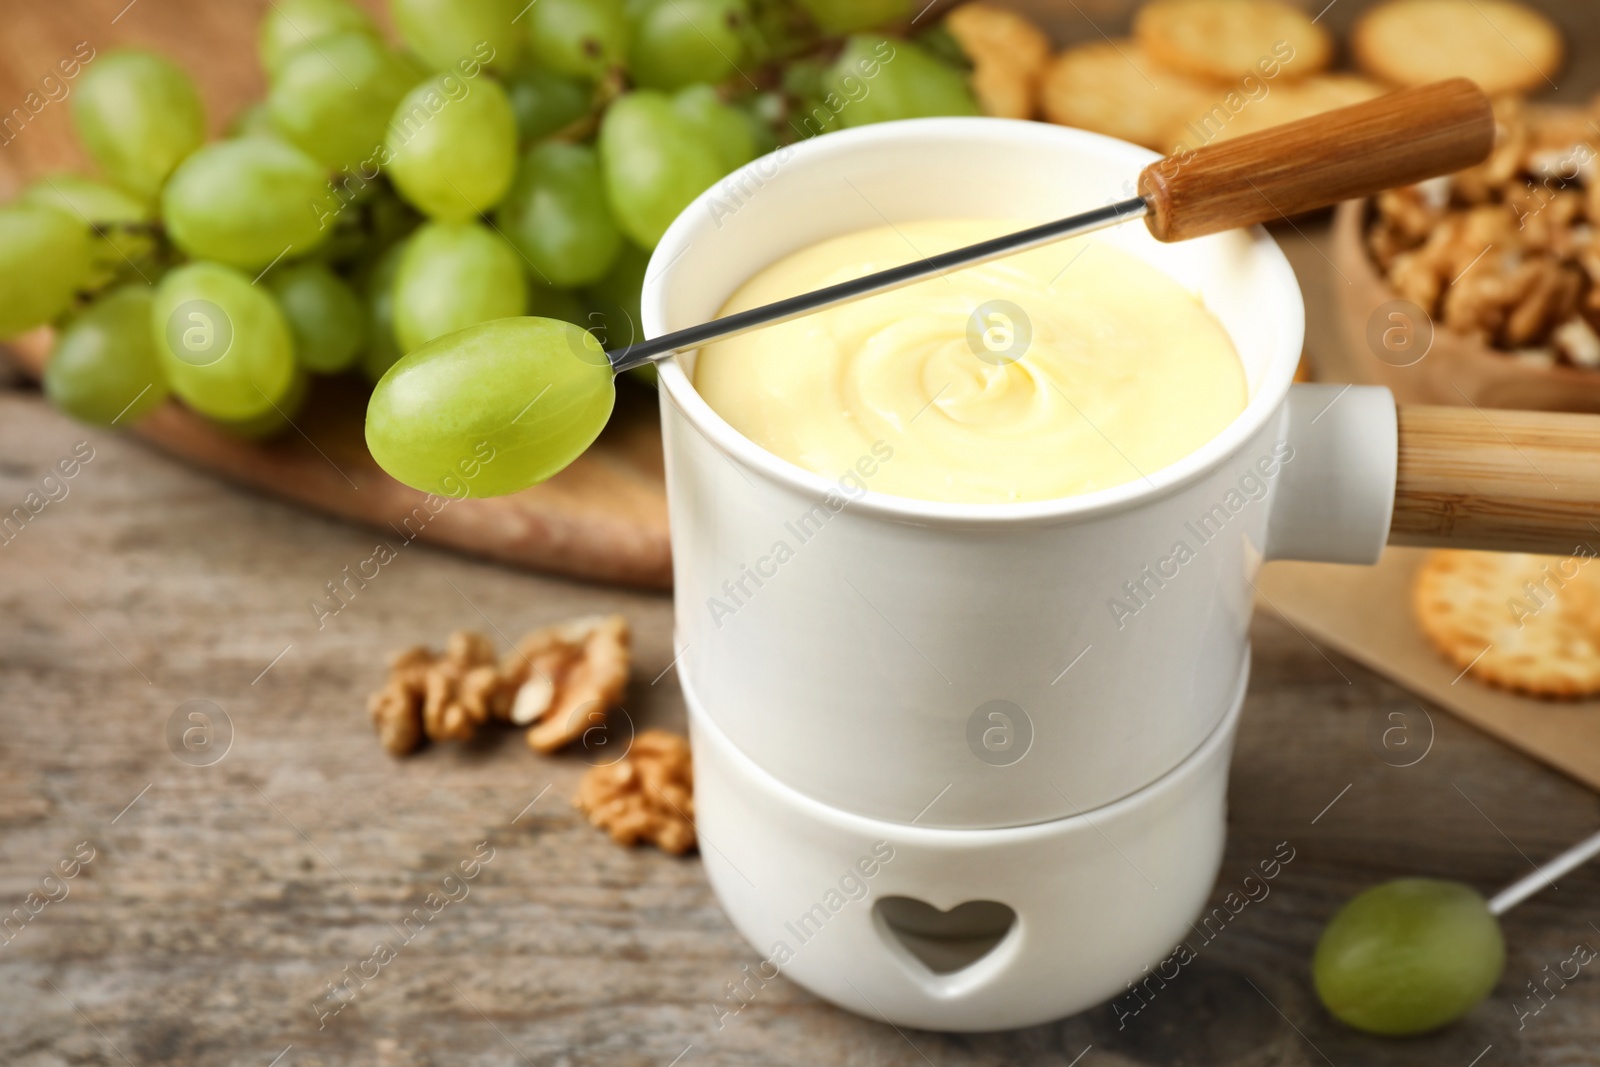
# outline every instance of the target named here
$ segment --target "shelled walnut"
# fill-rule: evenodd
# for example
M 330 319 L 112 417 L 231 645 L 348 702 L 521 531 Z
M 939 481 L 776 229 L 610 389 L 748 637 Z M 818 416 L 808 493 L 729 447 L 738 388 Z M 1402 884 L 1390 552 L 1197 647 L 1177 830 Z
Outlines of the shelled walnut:
M 508 716 L 515 724 L 528 726 L 526 741 L 535 751 L 549 753 L 579 739 L 587 730 L 604 722 L 605 713 L 621 700 L 629 676 L 630 636 L 626 619 L 619 615 L 574 620 L 529 633 L 502 662 L 502 672 L 517 691 Z
M 462 631 L 452 634 L 442 655 L 420 645 L 401 651 L 391 661 L 388 682 L 369 697 L 368 709 L 385 750 L 400 757 L 416 750 L 425 741 L 469 740 L 490 720 L 528 726 L 527 743 L 538 752 L 554 752 L 603 722 L 625 691 L 629 670 L 629 628 L 622 615 L 581 619 L 544 628 L 525 636 L 514 651 L 499 659 L 492 641 L 480 632 Z
M 392 658 L 388 683 L 370 696 L 368 707 L 383 746 L 393 755 L 405 755 L 419 747 L 424 739 L 436 741 L 470 739 L 478 727 L 492 718 L 506 718 L 512 696 L 497 666 L 494 645 L 484 634 L 461 630 L 450 637 L 444 654 L 436 654 L 421 645 L 407 649 Z
M 1486 162 L 1454 175 L 1378 195 L 1367 231 L 1367 249 L 1396 291 L 1455 332 L 1475 336 L 1484 342 L 1535 363 L 1600 367 L 1600 243 L 1595 240 L 1600 218 L 1600 100 L 1586 109 L 1529 105 L 1514 97 L 1496 101 L 1497 140 Z
M 574 803 L 596 827 L 605 829 L 617 843 L 630 846 L 645 840 L 670 853 L 681 854 L 696 846 L 692 760 L 687 738 L 661 730 L 647 730 L 637 736 L 629 753 L 617 762 L 592 768 L 582 778 Z

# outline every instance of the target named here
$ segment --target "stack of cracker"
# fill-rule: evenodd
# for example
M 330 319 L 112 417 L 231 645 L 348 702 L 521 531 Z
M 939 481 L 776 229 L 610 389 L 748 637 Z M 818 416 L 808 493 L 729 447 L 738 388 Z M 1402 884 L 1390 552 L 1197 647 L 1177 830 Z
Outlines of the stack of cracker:
M 1544 86 L 1563 58 L 1560 33 L 1543 16 L 1510 0 L 1390 0 L 1365 12 L 1354 29 L 1351 51 L 1362 73 L 1330 73 L 1336 48 L 1320 17 L 1280 0 L 1154 0 L 1136 13 L 1131 38 L 1105 40 L 1066 50 L 1051 61 L 1040 80 L 1042 110 L 1050 121 L 1097 131 L 1174 155 L 1369 99 L 1391 89 L 1465 75 L 1493 94 Z

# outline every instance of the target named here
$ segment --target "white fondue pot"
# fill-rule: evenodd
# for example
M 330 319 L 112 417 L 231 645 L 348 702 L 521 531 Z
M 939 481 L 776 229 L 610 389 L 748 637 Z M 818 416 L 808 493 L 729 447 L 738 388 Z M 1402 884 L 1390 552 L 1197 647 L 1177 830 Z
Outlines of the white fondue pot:
M 996 505 L 933 503 L 874 492 L 872 455 L 843 480 L 804 471 L 743 438 L 695 393 L 692 354 L 660 365 L 660 383 L 674 562 L 676 643 L 696 758 L 697 815 L 707 875 L 732 919 L 770 968 L 859 1013 L 917 1027 L 979 1030 L 1024 1025 L 1072 1013 L 1110 996 L 1172 949 L 1207 898 L 1222 854 L 1227 763 L 1249 669 L 1248 629 L 1258 568 L 1272 558 L 1374 563 L 1392 532 L 1399 437 L 1393 397 L 1380 388 L 1290 384 L 1303 346 L 1303 302 L 1292 270 L 1260 227 L 1164 245 L 1133 224 L 1096 236 L 1142 258 L 1194 291 L 1230 334 L 1249 378 L 1249 406 L 1221 435 L 1179 462 L 1112 489 L 1052 501 Z M 900 122 L 826 135 L 753 162 L 701 197 L 676 220 L 653 254 L 642 296 L 647 337 L 711 319 L 738 286 L 773 261 L 832 236 L 914 219 L 984 217 L 1034 224 L 1125 197 L 1153 153 L 1100 135 L 1039 123 L 955 118 Z M 1406 519 L 1427 540 L 1434 520 L 1423 502 Z M 1484 425 L 1478 446 L 1510 452 Z M 1516 540 L 1492 529 L 1473 543 Z

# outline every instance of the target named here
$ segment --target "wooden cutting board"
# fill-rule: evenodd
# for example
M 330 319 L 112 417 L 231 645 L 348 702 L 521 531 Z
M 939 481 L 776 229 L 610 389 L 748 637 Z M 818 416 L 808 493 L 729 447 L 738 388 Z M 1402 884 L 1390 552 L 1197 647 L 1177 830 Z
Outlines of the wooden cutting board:
M 1445 659 L 1426 641 L 1412 615 L 1411 594 L 1416 572 L 1427 550 L 1389 547 L 1375 567 L 1279 562 L 1265 566 L 1258 581 L 1259 605 L 1289 620 L 1313 645 L 1339 651 L 1512 746 L 1600 792 L 1600 698 L 1572 701 L 1538 700 L 1483 685 Z M 1379 707 L 1388 717 L 1369 722 L 1369 742 L 1377 756 L 1397 767 L 1423 758 L 1433 736 L 1431 721 L 1418 704 L 1418 717 L 1384 707 Z
M 186 462 L 232 481 L 339 517 L 371 526 L 390 542 L 415 539 L 538 570 L 651 589 L 670 589 L 671 575 L 664 477 L 656 394 L 650 388 L 619 382 L 617 411 L 601 437 L 578 461 L 546 483 L 503 498 L 455 500 L 425 508 L 425 495 L 396 482 L 376 465 L 363 443 L 365 390 L 354 380 L 319 379 L 295 421 L 295 428 L 264 444 L 235 438 L 173 401 L 131 428 L 133 433 Z M 37 378 L 48 350 L 50 331 L 41 329 L 11 344 L 12 358 L 27 373 Z

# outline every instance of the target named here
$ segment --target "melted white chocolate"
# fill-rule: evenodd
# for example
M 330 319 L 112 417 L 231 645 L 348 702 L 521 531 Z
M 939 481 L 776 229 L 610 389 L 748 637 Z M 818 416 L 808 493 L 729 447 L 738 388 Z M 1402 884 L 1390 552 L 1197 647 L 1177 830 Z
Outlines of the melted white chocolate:
M 1086 237 L 998 260 L 707 346 L 699 353 L 694 384 L 714 410 L 749 439 L 801 468 L 832 477 L 853 469 L 880 439 L 894 450 L 867 480 L 872 490 L 934 501 L 986 503 L 1045 500 L 1102 489 L 1148 475 L 1197 449 L 1227 426 L 1247 405 L 1246 376 L 1226 331 L 1189 291 L 1142 259 Z M 1016 224 L 985 220 L 932 220 L 844 235 L 802 250 L 764 269 L 733 294 L 721 314 L 743 310 L 1005 233 Z

